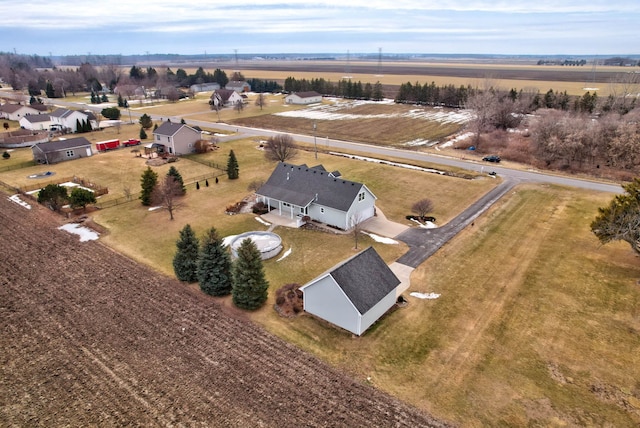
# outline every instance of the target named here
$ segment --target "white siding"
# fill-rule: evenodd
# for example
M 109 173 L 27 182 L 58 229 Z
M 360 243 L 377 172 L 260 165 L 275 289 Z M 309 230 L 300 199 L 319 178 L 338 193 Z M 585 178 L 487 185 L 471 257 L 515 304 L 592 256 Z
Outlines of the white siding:
M 303 288 L 304 300 L 304 309 L 305 311 L 353 333 L 358 334 L 358 328 L 360 315 L 356 309 L 330 275 L 327 275 L 308 285 Z
M 361 335 L 394 305 L 396 301 L 396 293 L 395 289 L 387 295 L 379 302 L 362 316 L 358 330 L 356 334 Z

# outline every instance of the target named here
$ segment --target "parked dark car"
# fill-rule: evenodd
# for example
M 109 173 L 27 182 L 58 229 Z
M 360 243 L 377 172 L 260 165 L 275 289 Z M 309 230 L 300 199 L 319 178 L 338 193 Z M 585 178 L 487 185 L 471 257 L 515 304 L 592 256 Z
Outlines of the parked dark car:
M 483 161 L 498 163 L 502 160 L 501 159 L 499 156 L 495 155 L 490 155 L 482 158 Z

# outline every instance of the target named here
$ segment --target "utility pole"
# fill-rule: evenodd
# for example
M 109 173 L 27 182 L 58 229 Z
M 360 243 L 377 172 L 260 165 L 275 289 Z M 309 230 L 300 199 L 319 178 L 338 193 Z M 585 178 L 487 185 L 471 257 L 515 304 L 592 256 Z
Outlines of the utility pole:
M 314 140 L 315 156 L 316 161 L 318 157 L 317 152 L 316 132 L 317 127 L 316 122 L 313 123 Z

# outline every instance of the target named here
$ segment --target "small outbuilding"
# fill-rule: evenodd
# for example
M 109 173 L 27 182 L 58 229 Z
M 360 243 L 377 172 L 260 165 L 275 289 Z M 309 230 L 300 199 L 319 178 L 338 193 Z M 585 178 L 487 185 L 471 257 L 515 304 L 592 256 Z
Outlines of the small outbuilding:
M 92 156 L 92 149 L 91 143 L 84 136 L 70 139 L 48 142 L 39 143 L 32 146 L 33 157 L 35 162 L 43 164 L 51 164 L 69 160 Z
M 322 95 L 314 91 L 309 91 L 305 92 L 298 92 L 290 94 L 285 97 L 285 104 L 306 105 L 316 103 L 320 103 L 322 100 Z
M 327 272 L 314 279 L 299 289 L 303 292 L 304 310 L 309 313 L 328 322 L 360 336 L 396 303 L 396 289 L 401 282 L 372 246 L 358 254 L 337 265 Z

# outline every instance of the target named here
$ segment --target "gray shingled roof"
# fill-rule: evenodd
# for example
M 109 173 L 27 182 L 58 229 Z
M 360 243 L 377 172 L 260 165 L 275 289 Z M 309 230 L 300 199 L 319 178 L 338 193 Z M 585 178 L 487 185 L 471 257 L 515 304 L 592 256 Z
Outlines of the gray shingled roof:
M 185 125 L 181 123 L 175 123 L 166 121 L 156 129 L 153 132 L 153 134 L 168 136 L 172 136 L 176 134 Z
M 31 123 L 36 123 L 50 121 L 51 119 L 49 115 L 41 114 L 35 114 L 31 115 L 26 115 L 22 117 L 27 120 Z
M 84 147 L 91 147 L 91 143 L 84 137 L 79 137 L 75 138 L 49 142 L 39 143 L 34 146 L 38 147 L 43 153 L 49 153 L 56 152 L 61 150 L 65 150 Z
M 314 201 L 320 205 L 340 210 L 347 211 L 363 187 L 364 184 L 331 177 L 324 168 L 314 167 L 310 168 L 305 165 L 298 166 L 280 162 L 267 181 L 256 193 L 263 196 L 303 207 Z
M 379 302 L 399 285 L 400 281 L 397 277 L 378 254 L 372 246 L 347 260 L 329 273 L 361 314 L 364 314 Z

